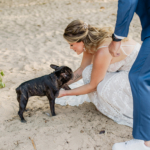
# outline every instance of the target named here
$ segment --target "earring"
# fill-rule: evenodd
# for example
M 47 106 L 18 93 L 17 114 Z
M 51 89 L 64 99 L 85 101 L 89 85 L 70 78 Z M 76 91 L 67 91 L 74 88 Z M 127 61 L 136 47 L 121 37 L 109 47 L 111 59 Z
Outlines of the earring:
M 86 51 L 85 48 L 84 49 L 83 47 L 84 51 Z

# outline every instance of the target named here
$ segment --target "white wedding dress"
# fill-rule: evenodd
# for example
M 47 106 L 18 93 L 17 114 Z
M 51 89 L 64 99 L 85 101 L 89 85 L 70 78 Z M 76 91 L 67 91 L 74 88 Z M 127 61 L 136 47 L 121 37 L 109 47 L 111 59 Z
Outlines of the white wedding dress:
M 97 91 L 88 94 L 76 96 L 67 96 L 59 98 L 56 98 L 56 103 L 62 105 L 67 105 L 77 106 L 85 101 L 93 103 L 99 111 L 119 124 L 127 125 L 128 126 L 133 127 L 133 101 L 132 94 L 129 81 L 128 76 L 129 71 L 133 64 L 137 56 L 141 46 L 138 42 L 134 47 L 134 50 L 123 60 L 110 65 L 108 69 L 104 79 L 99 83 L 97 87 Z M 88 66 L 83 70 L 82 75 L 83 79 L 80 80 L 73 84 L 69 85 L 72 89 L 89 83 L 91 78 L 92 67 L 93 65 L 92 64 Z M 126 54 L 124 50 L 122 47 L 122 51 Z M 132 45 L 127 45 L 130 46 L 134 46 Z

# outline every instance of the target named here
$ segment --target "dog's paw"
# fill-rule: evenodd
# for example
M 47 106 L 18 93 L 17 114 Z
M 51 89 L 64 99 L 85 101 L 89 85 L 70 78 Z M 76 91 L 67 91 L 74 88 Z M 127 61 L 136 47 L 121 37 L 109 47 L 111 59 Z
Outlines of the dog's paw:
M 55 112 L 54 114 L 53 112 L 52 116 L 56 116 Z
M 22 123 L 26 123 L 27 121 L 24 119 L 21 120 Z

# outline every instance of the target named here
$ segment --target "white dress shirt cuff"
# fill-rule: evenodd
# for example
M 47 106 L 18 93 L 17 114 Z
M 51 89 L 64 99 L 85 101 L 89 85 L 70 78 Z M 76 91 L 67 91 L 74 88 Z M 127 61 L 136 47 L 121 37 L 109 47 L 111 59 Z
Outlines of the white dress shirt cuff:
M 124 39 L 126 37 L 119 36 L 115 34 L 114 35 L 115 37 L 119 39 Z

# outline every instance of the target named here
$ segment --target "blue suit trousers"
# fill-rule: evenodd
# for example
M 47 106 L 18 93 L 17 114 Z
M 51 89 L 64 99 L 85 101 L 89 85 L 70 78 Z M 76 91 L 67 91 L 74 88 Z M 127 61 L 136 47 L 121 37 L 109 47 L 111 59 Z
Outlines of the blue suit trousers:
M 144 40 L 138 55 L 133 65 L 130 70 L 129 75 L 129 80 L 131 88 L 133 99 L 133 138 L 138 139 L 144 140 L 146 141 L 150 141 L 150 37 L 149 37 L 145 39 Z

